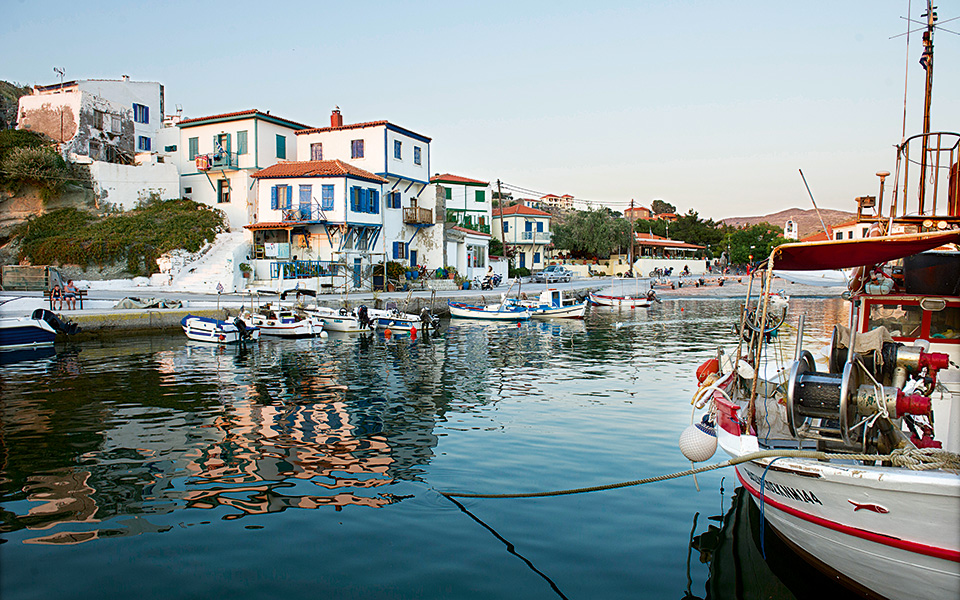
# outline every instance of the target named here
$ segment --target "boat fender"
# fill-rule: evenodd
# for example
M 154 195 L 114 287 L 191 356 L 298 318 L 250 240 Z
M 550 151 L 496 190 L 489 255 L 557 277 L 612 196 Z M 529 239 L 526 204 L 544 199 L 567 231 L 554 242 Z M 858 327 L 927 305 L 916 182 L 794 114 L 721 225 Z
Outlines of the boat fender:
M 684 456 L 692 462 L 702 462 L 708 460 L 715 454 L 717 447 L 717 437 L 715 428 L 708 420 L 706 414 L 702 421 L 688 426 L 681 434 L 678 445 Z
M 719 362 L 717 359 L 713 358 L 706 361 L 699 366 L 696 371 L 696 375 L 698 382 L 702 384 L 707 377 L 711 374 L 716 374 L 719 370 Z
M 740 359 L 737 364 L 737 372 L 740 377 L 744 379 L 751 380 L 755 378 L 756 374 L 756 370 L 748 363 Z

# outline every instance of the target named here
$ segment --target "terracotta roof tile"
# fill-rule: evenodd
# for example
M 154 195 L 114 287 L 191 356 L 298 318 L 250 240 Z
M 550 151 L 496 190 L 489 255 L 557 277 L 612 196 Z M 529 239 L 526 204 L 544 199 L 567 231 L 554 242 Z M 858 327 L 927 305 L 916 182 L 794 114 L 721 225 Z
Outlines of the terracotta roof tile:
M 489 185 L 489 182 L 482 181 L 451 174 L 445 174 L 441 175 L 439 174 L 430 178 L 431 183 L 445 182 L 448 183 L 457 183 L 481 185 Z
M 335 160 L 309 161 L 297 161 L 281 162 L 253 173 L 251 176 L 255 178 L 281 178 L 304 177 L 339 177 L 348 176 L 378 183 L 387 183 L 386 179 L 337 159 Z
M 495 217 L 515 215 L 542 216 L 552 217 L 553 215 L 550 213 L 543 211 L 521 204 L 515 204 L 510 206 L 496 209 L 493 210 L 492 216 Z
M 486 237 L 491 237 L 491 234 L 485 233 L 470 229 L 459 226 L 455 226 L 451 229 L 455 230 L 474 235 Z
M 338 126 L 332 126 L 313 128 L 305 128 L 294 133 L 297 135 L 301 135 L 334 131 L 361 129 L 382 126 L 388 126 L 396 130 L 410 134 L 416 137 L 421 137 L 429 142 L 430 138 L 416 133 L 411 130 L 393 124 L 386 120 L 378 120 L 369 122 L 346 124 Z

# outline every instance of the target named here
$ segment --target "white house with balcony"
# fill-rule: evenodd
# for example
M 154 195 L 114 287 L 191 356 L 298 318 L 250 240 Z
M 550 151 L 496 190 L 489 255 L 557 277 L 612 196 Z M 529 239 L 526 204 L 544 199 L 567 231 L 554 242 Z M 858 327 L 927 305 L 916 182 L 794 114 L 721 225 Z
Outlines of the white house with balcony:
M 494 234 L 503 242 L 505 252 L 516 251 L 512 266 L 529 269 L 531 271 L 542 269 L 546 265 L 545 249 L 551 242 L 550 222 L 552 215 L 547 212 L 521 204 L 515 204 L 493 210 L 492 214 Z
M 259 221 L 245 226 L 253 235 L 253 265 L 256 279 L 264 280 L 289 279 L 317 279 L 321 284 L 340 285 L 345 282 L 352 288 L 367 287 L 371 266 L 382 261 L 382 253 L 377 252 L 383 229 L 384 208 L 381 191 L 388 180 L 340 160 L 281 162 L 251 174 L 256 183 L 258 202 L 256 211 Z
M 437 174 L 431 178 L 430 182 L 438 187 L 438 193 L 442 198 L 445 208 L 445 263 L 456 267 L 458 272 L 470 278 L 481 277 L 486 274 L 489 263 L 489 241 L 491 237 L 492 210 L 491 203 L 493 192 L 490 183 L 453 174 Z
M 370 253 L 378 252 L 389 261 L 399 262 L 407 266 L 424 265 L 431 269 L 444 265 L 444 238 L 442 226 L 444 215 L 429 180 L 430 166 L 430 138 L 384 120 L 345 125 L 339 108 L 332 111 L 330 126 L 296 131 L 297 155 L 300 161 L 324 161 L 337 160 L 384 179 L 384 183 L 377 189 L 381 203 L 377 215 L 380 226 L 377 248 L 369 248 Z
M 223 210 L 232 230 L 258 221 L 257 208 L 257 191 L 252 177 L 253 173 L 284 160 L 295 160 L 297 149 L 295 132 L 308 126 L 252 109 L 243 111 L 180 120 L 176 125 L 179 129 L 179 144 L 177 148 L 164 147 L 166 151 L 177 157 L 180 173 L 181 196 Z

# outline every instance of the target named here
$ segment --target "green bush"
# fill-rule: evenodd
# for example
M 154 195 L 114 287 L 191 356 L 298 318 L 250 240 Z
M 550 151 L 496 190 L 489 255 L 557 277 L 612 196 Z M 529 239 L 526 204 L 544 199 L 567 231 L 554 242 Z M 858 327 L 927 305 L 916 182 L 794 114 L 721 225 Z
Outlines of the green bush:
M 510 268 L 508 276 L 511 280 L 518 277 L 526 277 L 530 275 L 530 270 L 525 267 L 521 267 L 517 268 L 511 269 Z
M 41 147 L 16 147 L 6 153 L 0 166 L 5 178 L 10 181 L 24 183 L 32 183 L 38 186 L 41 197 L 45 202 L 58 196 L 71 178 L 71 169 L 61 156 L 49 148 Z
M 14 235 L 22 241 L 19 259 L 26 259 L 35 264 L 72 264 L 86 267 L 92 265 L 103 266 L 125 260 L 129 272 L 134 275 L 146 275 L 159 271 L 155 260 L 164 253 L 176 249 L 197 252 L 206 240 L 212 240 L 224 226 L 224 217 L 221 212 L 185 199 L 169 200 L 154 199 L 143 203 L 135 210 L 99 218 L 73 208 L 57 210 L 31 219 L 19 227 Z

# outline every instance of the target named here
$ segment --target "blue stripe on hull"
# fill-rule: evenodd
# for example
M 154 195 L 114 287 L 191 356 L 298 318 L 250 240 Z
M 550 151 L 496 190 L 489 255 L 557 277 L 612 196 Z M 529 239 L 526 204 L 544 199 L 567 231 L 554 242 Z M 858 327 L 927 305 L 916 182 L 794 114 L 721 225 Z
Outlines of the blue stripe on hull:
M 40 327 L 35 325 L 26 324 L 12 327 L 6 327 L 0 328 L 0 348 L 10 348 L 52 345 L 56 334 Z

